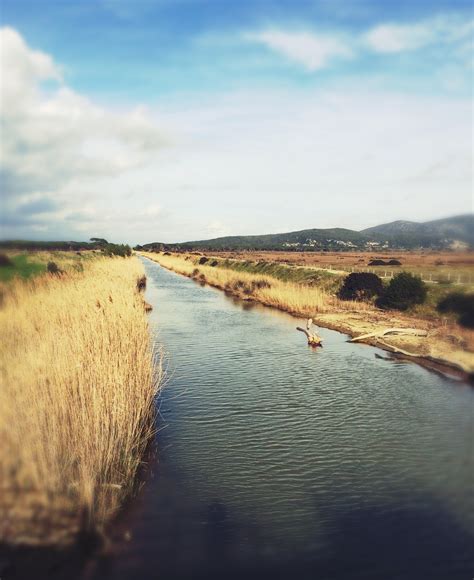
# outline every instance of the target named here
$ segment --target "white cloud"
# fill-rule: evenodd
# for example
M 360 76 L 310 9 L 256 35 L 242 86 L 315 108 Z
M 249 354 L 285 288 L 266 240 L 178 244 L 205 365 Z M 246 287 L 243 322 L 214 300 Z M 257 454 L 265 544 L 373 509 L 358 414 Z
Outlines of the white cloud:
M 74 217 L 84 205 L 96 207 L 99 199 L 114 197 L 114 185 L 109 183 L 110 190 L 105 192 L 98 189 L 101 178 L 118 182 L 128 172 L 155 162 L 166 142 L 165 135 L 143 108 L 120 113 L 104 109 L 65 85 L 59 67 L 50 56 L 30 48 L 16 31 L 10 28 L 1 28 L 0 33 L 2 80 L 0 116 L 2 125 L 1 153 L 3 209 L 7 216 L 6 223 L 21 223 L 37 225 L 40 220 L 70 220 L 69 228 L 75 226 Z M 49 202 L 49 211 L 40 213 L 36 210 L 39 198 Z M 60 211 L 52 209 L 52 200 L 60 207 Z M 93 222 L 97 215 L 89 212 L 89 221 Z M 34 206 L 28 204 L 33 197 L 36 201 Z
M 16 30 L 9 27 L 0 28 L 0 58 L 2 70 L 1 104 L 3 109 L 13 113 L 18 110 L 34 103 L 34 99 L 38 97 L 38 82 L 48 80 L 61 81 L 62 76 L 60 68 L 54 63 L 50 56 L 42 52 L 30 49 Z
M 468 60 L 467 53 L 472 56 L 472 37 L 474 30 L 474 20 L 465 18 L 455 14 L 442 14 L 433 18 L 409 24 L 383 23 L 363 33 L 343 33 L 338 30 L 323 34 L 306 29 L 302 30 L 268 29 L 243 35 L 244 41 L 258 43 L 274 51 L 311 72 L 315 72 L 328 67 L 338 61 L 359 57 L 365 53 L 370 52 L 393 54 L 416 50 L 431 46 L 453 47 L 455 56 L 457 54 Z
M 413 50 L 432 42 L 434 36 L 433 31 L 423 26 L 382 25 L 373 29 L 367 34 L 366 38 L 368 46 L 377 52 L 395 53 L 407 50 Z
M 347 59 L 352 57 L 353 51 L 341 38 L 325 35 L 316 34 L 308 32 L 288 32 L 280 30 L 266 30 L 261 32 L 253 34 L 247 36 L 248 39 L 261 44 L 283 55 L 288 59 L 302 65 L 310 71 L 315 71 L 326 67 L 333 59 Z
M 434 18 L 413 24 L 384 24 L 376 27 L 367 32 L 365 36 L 365 42 L 370 49 L 381 53 L 395 53 L 415 50 L 432 44 L 445 45 L 459 42 L 471 38 L 473 30 L 473 20 L 467 20 L 451 15 L 441 15 Z
M 58 65 L 49 57 L 30 49 L 16 32 L 8 30 L 1 38 L 2 62 L 11 73 L 4 79 L 11 106 L 2 98 L 2 182 L 4 226 L 2 237 L 37 236 L 71 238 L 96 236 L 129 242 L 174 241 L 232 234 L 247 234 L 329 226 L 363 227 L 398 218 L 421 219 L 468 211 L 471 207 L 472 169 L 470 161 L 472 105 L 469 99 L 390 94 L 352 83 L 332 92 L 319 89 L 239 92 L 217 96 L 188 95 L 152 111 L 139 107 L 121 114 L 102 107 L 64 85 Z M 174 142 L 163 148 L 165 123 Z M 321 60 L 316 59 L 303 66 L 318 66 Z M 326 64 L 336 57 L 326 55 Z

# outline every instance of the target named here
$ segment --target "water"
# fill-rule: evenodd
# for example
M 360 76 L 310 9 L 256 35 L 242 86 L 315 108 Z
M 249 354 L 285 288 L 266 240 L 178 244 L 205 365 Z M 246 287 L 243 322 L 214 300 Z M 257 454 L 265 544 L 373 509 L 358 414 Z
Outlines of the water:
M 384 360 L 386 353 L 368 346 L 347 343 L 344 335 L 321 328 L 325 348 L 312 351 L 306 344 L 304 335 L 295 331 L 297 320 L 281 312 L 231 299 L 221 292 L 165 270 L 144 259 L 148 280 L 147 300 L 155 307 L 149 318 L 156 342 L 163 344 L 169 380 L 161 395 L 157 460 L 125 523 L 132 537 L 98 567 L 97 578 L 266 578 L 395 579 L 472 578 L 474 569 L 473 544 L 474 531 L 473 458 L 474 392 L 471 388 L 410 363 Z

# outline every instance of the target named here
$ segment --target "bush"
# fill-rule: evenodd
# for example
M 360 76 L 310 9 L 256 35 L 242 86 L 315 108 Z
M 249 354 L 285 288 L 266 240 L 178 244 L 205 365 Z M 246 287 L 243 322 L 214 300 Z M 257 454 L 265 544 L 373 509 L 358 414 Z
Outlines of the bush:
M 114 244 L 108 243 L 103 247 L 103 251 L 107 256 L 111 256 L 116 255 L 116 256 L 127 257 L 132 255 L 132 251 L 129 245 L 121 244 Z
M 143 292 L 146 288 L 146 286 L 147 280 L 146 275 L 144 275 L 137 279 L 137 289 L 139 292 Z
M 346 277 L 338 295 L 342 300 L 366 300 L 379 295 L 383 292 L 383 286 L 382 281 L 376 274 L 370 273 L 351 273 Z
M 47 271 L 51 274 L 58 275 L 62 274 L 62 271 L 54 261 L 50 261 L 47 265 Z
M 208 258 L 204 256 L 200 258 L 198 262 L 199 264 L 200 265 L 207 264 L 205 263 L 209 261 L 209 258 Z
M 0 267 L 10 267 L 14 265 L 12 261 L 10 259 L 6 254 L 0 253 Z
M 421 304 L 426 300 L 427 292 L 426 286 L 420 278 L 406 272 L 401 272 L 392 279 L 386 289 L 377 301 L 377 306 L 383 308 L 405 310 L 414 305 Z
M 402 265 L 400 261 L 396 259 L 391 259 L 387 261 L 387 262 L 381 259 L 377 258 L 372 260 L 367 264 L 370 266 L 398 266 Z
M 468 328 L 474 328 L 474 294 L 464 294 L 459 292 L 455 292 L 449 294 L 437 304 L 437 310 L 442 313 L 452 312 L 457 314 L 459 324 Z
M 216 260 L 215 260 L 211 262 L 210 265 L 212 267 L 216 267 L 218 265 L 218 261 Z

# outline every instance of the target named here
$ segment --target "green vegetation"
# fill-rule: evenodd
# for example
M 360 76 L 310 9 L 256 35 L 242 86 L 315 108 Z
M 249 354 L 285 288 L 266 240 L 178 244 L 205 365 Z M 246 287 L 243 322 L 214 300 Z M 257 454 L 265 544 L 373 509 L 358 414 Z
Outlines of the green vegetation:
M 380 296 L 384 289 L 382 281 L 377 275 L 370 273 L 351 273 L 346 277 L 338 295 L 343 300 L 369 300 L 376 296 Z
M 380 308 L 389 309 L 406 310 L 410 307 L 415 305 L 424 303 L 427 296 L 427 288 L 423 281 L 418 277 L 406 272 L 401 272 L 391 279 L 389 284 L 383 293 L 379 298 L 376 303 Z
M 26 279 L 44 272 L 46 271 L 46 265 L 37 262 L 31 261 L 25 253 L 9 258 L 11 265 L 2 265 L 0 268 L 0 281 L 7 282 L 17 276 Z
M 114 244 L 108 243 L 103 246 L 102 250 L 106 256 L 115 256 L 128 257 L 132 255 L 132 251 L 129 245 L 121 244 Z
M 68 241 L 41 241 L 19 240 L 8 240 L 6 241 L 0 241 L 0 248 L 8 250 L 31 251 L 78 251 L 90 249 L 96 249 L 97 245 L 95 243 Z
M 442 313 L 446 313 L 450 312 L 456 314 L 459 324 L 468 328 L 474 328 L 474 294 L 470 294 L 458 292 L 452 292 L 439 302 L 437 306 L 437 310 Z

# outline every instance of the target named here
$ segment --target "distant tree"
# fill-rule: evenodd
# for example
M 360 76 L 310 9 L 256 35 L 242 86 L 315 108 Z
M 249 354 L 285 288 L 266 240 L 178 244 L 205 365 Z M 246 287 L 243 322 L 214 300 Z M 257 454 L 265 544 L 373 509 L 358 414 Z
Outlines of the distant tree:
M 91 240 L 90 241 L 98 245 L 107 245 L 108 243 L 108 241 L 106 239 L 93 237 L 89 239 Z
M 405 310 L 414 305 L 421 304 L 426 300 L 427 292 L 426 286 L 420 278 L 407 272 L 402 272 L 393 277 L 388 286 L 377 301 L 377 306 L 386 309 L 392 309 Z
M 375 296 L 379 296 L 383 291 L 383 286 L 382 281 L 376 274 L 370 273 L 351 273 L 346 277 L 338 295 L 343 300 L 369 300 Z
M 437 310 L 442 313 L 452 312 L 457 314 L 459 324 L 468 328 L 474 328 L 474 294 L 465 294 L 458 292 L 453 292 L 448 295 L 438 303 Z

